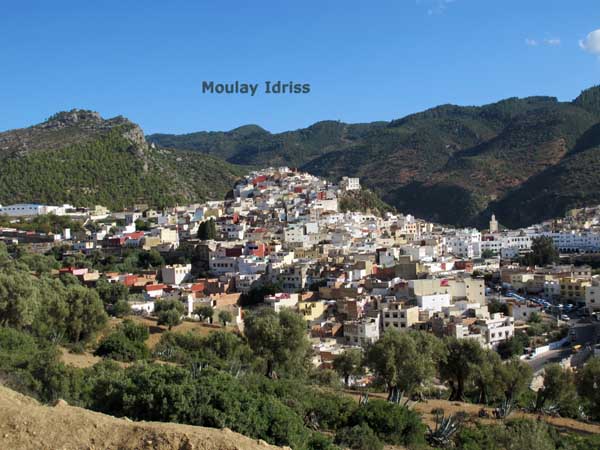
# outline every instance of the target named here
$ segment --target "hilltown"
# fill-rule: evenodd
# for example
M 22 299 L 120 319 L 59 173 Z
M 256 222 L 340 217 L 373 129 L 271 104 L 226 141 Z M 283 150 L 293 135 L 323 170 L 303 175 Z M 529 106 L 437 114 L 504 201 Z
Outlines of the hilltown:
M 527 332 L 534 317 L 546 325 L 542 332 L 530 334 L 530 344 L 521 357 L 538 369 L 552 356 L 562 358 L 564 364 L 581 364 L 596 351 L 597 330 L 595 317 L 600 308 L 600 280 L 586 261 L 600 251 L 600 207 L 573 211 L 566 217 L 518 230 L 503 229 L 492 215 L 488 230 L 454 229 L 398 213 L 379 214 L 345 210 L 344 199 L 361 195 L 360 179 L 344 177 L 337 185 L 311 175 L 283 167 L 254 171 L 236 184 L 227 200 L 168 208 L 160 212 L 140 203 L 129 211 L 111 212 L 100 206 L 91 209 L 27 204 L 0 207 L 0 215 L 13 224 L 0 228 L 0 239 L 8 245 L 26 246 L 32 252 L 45 253 L 59 246 L 75 263 L 56 272 L 71 274 L 92 287 L 101 279 L 126 285 L 132 294 L 129 307 L 135 314 L 152 316 L 157 299 L 176 299 L 184 304 L 187 320 L 198 320 L 197 307 L 210 306 L 216 311 L 229 311 L 233 324 L 243 331 L 245 310 L 262 306 L 275 309 L 292 308 L 303 316 L 314 350 L 314 365 L 329 368 L 334 357 L 348 347 L 365 347 L 379 339 L 387 328 L 427 330 L 436 335 L 478 340 L 486 348 L 497 349 L 520 332 Z M 130 272 L 104 271 L 80 262 L 96 254 L 117 259 L 135 249 L 160 256 L 161 267 L 150 267 Z M 21 229 L 18 225 L 48 213 L 84 223 L 80 230 L 65 229 L 55 235 Z M 539 238 L 550 239 L 562 257 L 560 261 L 542 267 L 523 263 Z

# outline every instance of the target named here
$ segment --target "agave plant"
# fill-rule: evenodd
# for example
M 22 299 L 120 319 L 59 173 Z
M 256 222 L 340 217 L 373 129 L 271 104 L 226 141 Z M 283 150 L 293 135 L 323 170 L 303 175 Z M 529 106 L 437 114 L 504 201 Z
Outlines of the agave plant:
M 369 400 L 369 396 L 368 392 L 364 392 L 361 396 L 359 400 L 359 405 L 362 406 L 367 404 Z
M 499 419 L 504 419 L 508 417 L 512 412 L 514 407 L 514 403 L 512 398 L 506 398 L 499 407 L 494 410 L 494 416 Z
M 313 411 L 311 411 L 305 415 L 304 419 L 304 423 L 306 427 L 314 431 L 318 430 L 320 426 L 319 421 L 317 414 Z
M 388 392 L 388 397 L 387 399 L 389 402 L 396 403 L 396 401 L 400 396 L 400 392 L 398 388 L 399 387 L 393 386 L 395 387 L 391 387 L 389 393 Z
M 202 362 L 197 361 L 190 363 L 190 369 L 191 375 L 194 379 L 198 378 L 201 372 L 204 368 L 208 366 L 208 365 Z
M 434 430 L 429 427 L 427 440 L 430 445 L 434 447 L 446 447 L 450 445 L 452 436 L 459 430 L 459 421 L 453 416 L 446 417 L 437 413 L 436 418 L 436 425 Z
M 586 421 L 586 423 L 589 419 L 589 418 L 585 411 L 583 407 L 583 405 L 579 405 L 578 408 L 578 416 L 579 420 Z
M 560 416 L 560 408 L 558 405 L 554 404 L 550 404 L 541 408 L 540 412 L 541 412 L 546 415 L 555 416 Z

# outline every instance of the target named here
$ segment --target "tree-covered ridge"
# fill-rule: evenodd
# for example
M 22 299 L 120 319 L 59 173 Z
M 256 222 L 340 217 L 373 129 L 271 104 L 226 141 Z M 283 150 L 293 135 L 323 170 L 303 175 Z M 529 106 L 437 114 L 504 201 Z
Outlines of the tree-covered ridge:
M 558 215 L 594 196 L 592 190 L 585 187 L 579 192 L 562 192 L 561 185 L 555 184 L 550 189 L 563 199 L 558 210 L 551 212 L 543 206 L 537 204 L 520 218 L 510 214 L 505 208 L 493 209 L 495 203 L 518 194 L 525 198 L 538 194 L 530 191 L 529 181 L 541 174 L 567 163 L 572 155 L 600 144 L 600 87 L 594 87 L 583 92 L 572 102 L 560 102 L 554 97 L 511 98 L 483 106 L 442 105 L 394 121 L 352 125 L 334 121 L 319 122 L 305 129 L 276 134 L 272 134 L 254 125 L 222 133 L 195 133 L 187 135 L 151 135 L 148 139 L 155 144 L 195 150 L 214 155 L 233 163 L 251 164 L 260 166 L 282 164 L 298 167 L 311 173 L 335 179 L 344 176 L 357 176 L 386 202 L 400 210 L 441 222 L 457 224 L 479 224 L 489 219 L 489 212 L 494 211 L 501 222 L 513 226 L 524 225 Z
M 98 122 L 93 116 L 75 123 L 61 121 L 55 117 L 48 119 L 49 129 L 43 124 L 19 133 L 29 135 L 29 151 L 21 151 L 16 144 L 0 153 L 0 204 L 23 202 L 48 203 L 69 203 L 79 206 L 105 205 L 112 209 L 120 209 L 141 201 L 159 207 L 183 202 L 198 201 L 222 197 L 244 170 L 217 159 L 197 153 L 164 149 L 158 150 L 147 146 L 138 127 L 121 118 Z M 11 139 L 21 142 L 12 131 L 0 135 L 0 142 L 7 142 Z M 64 142 L 76 142 L 60 147 L 55 140 L 58 136 L 72 136 Z

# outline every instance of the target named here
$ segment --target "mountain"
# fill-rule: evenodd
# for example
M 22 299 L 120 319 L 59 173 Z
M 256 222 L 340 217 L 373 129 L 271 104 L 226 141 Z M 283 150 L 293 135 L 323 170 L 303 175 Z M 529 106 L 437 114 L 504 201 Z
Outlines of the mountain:
M 0 204 L 20 202 L 51 203 L 69 203 L 79 206 L 105 205 L 112 209 L 119 209 L 143 202 L 158 206 L 223 197 L 237 178 L 246 171 L 242 168 L 197 152 L 161 148 L 157 149 L 147 143 L 140 127 L 121 116 L 106 120 L 97 113 L 84 110 L 74 110 L 55 114 L 43 123 L 27 128 L 0 132 Z
M 149 135 L 148 141 L 157 145 L 190 150 L 218 157 L 230 163 L 262 166 L 284 164 L 300 168 L 314 174 L 334 179 L 343 176 L 359 176 L 365 185 L 394 207 L 430 220 L 457 225 L 482 225 L 493 212 L 502 224 L 513 227 L 526 225 L 562 214 L 569 208 L 600 201 L 600 191 L 594 188 L 600 181 L 600 160 L 596 163 L 600 138 L 600 86 L 583 91 L 573 102 L 560 102 L 554 97 L 511 98 L 483 106 L 443 105 L 393 121 L 361 124 L 349 124 L 333 121 L 319 122 L 305 129 L 273 134 L 255 125 L 244 126 L 228 132 L 202 132 L 183 135 Z M 577 178 L 586 175 L 584 185 Z

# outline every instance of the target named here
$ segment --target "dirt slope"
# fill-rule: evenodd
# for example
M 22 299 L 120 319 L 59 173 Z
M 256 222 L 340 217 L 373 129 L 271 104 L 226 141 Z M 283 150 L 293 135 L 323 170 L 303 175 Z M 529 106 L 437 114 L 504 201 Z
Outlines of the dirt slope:
M 69 405 L 62 401 L 53 407 L 41 405 L 33 399 L 20 394 L 0 385 L 0 449 L 62 449 L 66 450 L 83 449 L 146 449 L 169 450 L 175 449 L 186 450 L 264 450 L 281 448 L 240 435 L 227 429 L 222 430 L 176 424 L 149 422 L 134 422 L 105 415 Z

